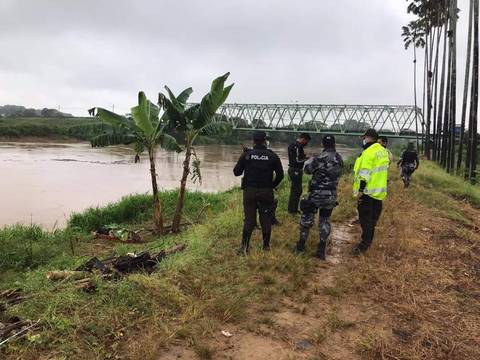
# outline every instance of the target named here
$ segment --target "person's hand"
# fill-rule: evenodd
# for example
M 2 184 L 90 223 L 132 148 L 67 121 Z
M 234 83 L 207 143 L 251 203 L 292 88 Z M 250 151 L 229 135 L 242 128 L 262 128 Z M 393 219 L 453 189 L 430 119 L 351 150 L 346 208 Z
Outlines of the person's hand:
M 364 193 L 361 191 L 359 191 L 357 195 L 357 199 L 359 200 L 363 197 Z

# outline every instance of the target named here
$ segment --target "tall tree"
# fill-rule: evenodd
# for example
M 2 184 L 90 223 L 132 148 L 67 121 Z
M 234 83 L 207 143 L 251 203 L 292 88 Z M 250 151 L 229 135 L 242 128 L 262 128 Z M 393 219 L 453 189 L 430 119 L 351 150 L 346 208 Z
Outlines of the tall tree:
M 469 138 L 470 160 L 468 165 L 469 169 L 469 178 L 472 183 L 476 183 L 477 152 L 478 150 L 478 102 L 479 80 L 479 1 L 473 0 L 473 47 L 472 70 L 472 76 L 471 91 L 470 106 L 469 129 Z
M 470 0 L 468 16 L 468 28 L 467 47 L 466 62 L 464 84 L 463 97 L 461 118 L 461 122 L 459 144 L 459 148 L 457 160 L 457 172 L 459 172 L 461 168 L 462 164 L 463 152 L 464 139 L 465 135 L 465 128 L 467 112 L 467 107 L 469 92 L 469 82 L 470 78 L 471 58 L 472 36 L 473 18 L 473 14 L 474 0 Z M 469 165 L 466 163 L 467 167 Z M 468 154 L 468 148 L 467 151 Z

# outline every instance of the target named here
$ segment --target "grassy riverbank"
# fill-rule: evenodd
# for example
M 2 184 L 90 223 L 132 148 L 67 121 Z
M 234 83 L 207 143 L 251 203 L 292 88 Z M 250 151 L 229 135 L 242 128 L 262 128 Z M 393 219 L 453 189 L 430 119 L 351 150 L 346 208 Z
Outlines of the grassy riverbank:
M 365 258 L 352 258 L 346 248 L 341 251 L 343 261 L 337 265 L 320 264 L 312 257 L 294 257 L 289 250 L 297 236 L 297 220 L 284 213 L 288 193 L 285 185 L 278 193 L 280 204 L 279 215 L 282 225 L 274 229 L 272 252 L 265 254 L 260 250 L 260 233 L 254 232 L 252 256 L 241 258 L 234 255 L 240 240 L 242 223 L 241 192 L 236 190 L 220 194 L 188 194 L 186 214 L 189 220 L 200 223 L 175 236 L 167 236 L 142 245 L 113 244 L 91 238 L 88 231 L 103 223 L 123 223 L 132 228 L 149 227 L 148 196 L 135 196 L 103 209 L 95 209 L 73 216 L 66 230 L 46 234 L 38 228 L 16 227 L 0 231 L 0 288 L 20 287 L 30 298 L 6 311 L 23 319 L 41 320 L 41 331 L 1 348 L 0 353 L 6 358 L 84 358 L 157 359 L 172 349 L 201 358 L 242 357 L 224 344 L 226 339 L 218 336 L 220 330 L 229 329 L 234 333 L 233 343 L 239 348 L 251 348 L 256 359 L 298 358 L 302 353 L 293 346 L 300 339 L 308 339 L 314 345 L 303 352 L 311 358 L 323 359 L 340 350 L 347 358 L 456 359 L 476 359 L 480 354 L 475 341 L 480 336 L 479 275 L 480 244 L 478 199 L 480 190 L 445 174 L 435 165 L 425 162 L 415 175 L 411 189 L 402 190 L 396 169 L 392 174 L 389 199 L 386 203 L 374 246 Z M 93 255 L 103 256 L 156 247 L 167 247 L 179 242 L 188 244 L 185 251 L 165 260 L 153 274 L 135 274 L 113 282 L 96 278 L 97 291 L 91 294 L 80 292 L 69 281 L 59 286 L 46 279 L 47 270 L 73 269 Z M 355 202 L 350 195 L 350 180 L 347 175 L 340 184 L 340 203 L 334 213 L 334 228 L 355 217 Z M 170 192 L 161 196 L 169 209 L 176 193 Z M 310 252 L 315 248 L 317 231 L 312 230 Z M 359 229 L 353 226 L 351 236 L 356 240 Z

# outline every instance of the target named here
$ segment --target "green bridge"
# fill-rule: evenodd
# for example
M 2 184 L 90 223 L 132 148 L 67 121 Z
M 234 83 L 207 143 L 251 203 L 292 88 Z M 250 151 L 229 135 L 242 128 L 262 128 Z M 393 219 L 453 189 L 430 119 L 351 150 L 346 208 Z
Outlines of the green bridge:
M 242 131 L 263 130 L 269 132 L 300 132 L 300 131 L 348 136 L 360 136 L 366 128 L 374 128 L 381 134 L 391 137 L 411 139 L 421 137 L 421 132 L 423 119 L 421 109 L 406 105 L 330 105 L 308 104 L 224 104 L 218 111 L 219 116 L 230 122 L 235 130 Z

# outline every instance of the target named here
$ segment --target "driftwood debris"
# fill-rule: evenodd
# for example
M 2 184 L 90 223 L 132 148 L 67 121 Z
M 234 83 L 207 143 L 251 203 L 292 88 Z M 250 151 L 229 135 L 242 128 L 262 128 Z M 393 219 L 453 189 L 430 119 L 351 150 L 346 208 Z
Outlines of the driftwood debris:
M 22 337 L 39 325 L 39 321 L 35 322 L 27 320 L 22 320 L 17 317 L 8 316 L 4 311 L 9 307 L 18 304 L 30 297 L 25 295 L 21 289 L 16 288 L 14 289 L 9 289 L 0 291 L 0 346 L 14 339 Z
M 108 275 L 119 276 L 133 272 L 144 271 L 149 273 L 153 272 L 158 263 L 168 256 L 184 250 L 186 246 L 184 244 L 180 244 L 167 249 L 156 252 L 150 251 L 144 251 L 137 254 L 129 254 L 116 257 L 112 257 L 102 260 L 95 257 L 92 258 L 75 270 L 79 272 L 90 272 L 97 271 L 104 275 Z

